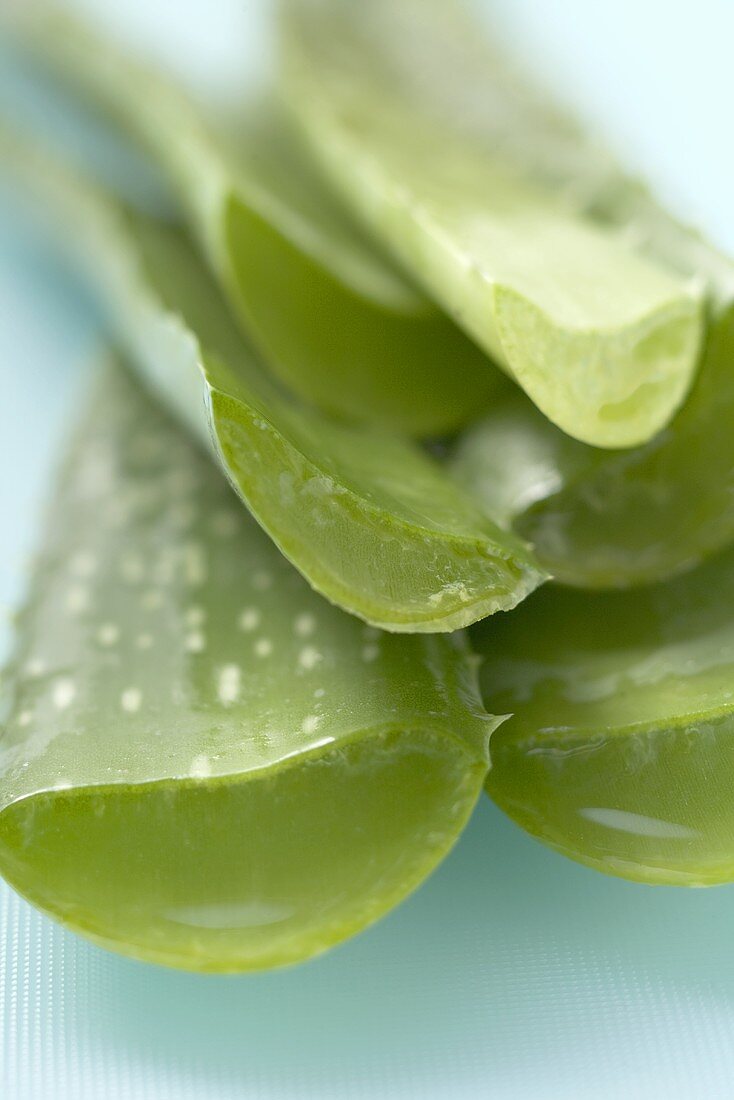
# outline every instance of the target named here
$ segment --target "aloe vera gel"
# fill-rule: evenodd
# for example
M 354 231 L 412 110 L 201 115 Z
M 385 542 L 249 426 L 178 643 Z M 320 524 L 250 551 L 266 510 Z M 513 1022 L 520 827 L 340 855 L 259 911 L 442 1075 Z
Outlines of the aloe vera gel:
M 706 885 L 734 880 L 730 679 L 734 658 L 732 397 L 734 265 L 711 244 L 675 220 L 597 144 L 510 66 L 458 4 L 284 0 L 277 8 L 277 63 L 271 83 L 230 111 L 200 102 L 166 72 L 58 7 L 32 2 L 2 14 L 8 45 L 30 81 L 64 90 L 70 125 L 92 110 L 102 131 L 145 163 L 161 192 L 158 204 L 138 204 L 77 149 L 0 106 L 0 170 L 15 210 L 30 218 L 102 313 L 114 350 L 101 357 L 52 488 L 39 554 L 0 689 L 0 872 L 42 911 L 103 946 L 151 962 L 208 972 L 250 971 L 306 960 L 368 926 L 417 887 L 455 844 L 483 790 L 530 835 L 597 870 L 647 883 Z

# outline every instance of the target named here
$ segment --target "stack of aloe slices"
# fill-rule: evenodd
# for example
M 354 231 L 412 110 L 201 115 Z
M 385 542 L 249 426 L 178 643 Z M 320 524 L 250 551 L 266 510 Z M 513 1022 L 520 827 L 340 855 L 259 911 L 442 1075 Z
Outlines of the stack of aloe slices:
M 455 842 L 483 787 L 519 824 L 572 858 L 644 882 L 713 883 L 734 878 L 734 755 L 729 747 L 734 712 L 734 527 L 730 365 L 734 359 L 734 265 L 659 208 L 646 191 L 506 66 L 459 7 L 431 0 L 350 4 L 336 0 L 287 0 L 281 5 L 279 82 L 228 117 L 198 105 L 168 77 L 56 7 L 21 4 L 7 21 L 8 41 L 36 79 L 72 88 L 115 138 L 135 145 L 166 179 L 166 216 L 126 201 L 81 158 L 58 154 L 43 129 L 0 129 L 3 176 L 100 300 L 119 353 L 102 364 L 53 496 L 43 547 L 4 682 L 0 774 L 0 870 L 33 903 L 104 945 L 149 960 L 200 970 L 249 970 L 305 959 L 364 927 L 413 890 Z

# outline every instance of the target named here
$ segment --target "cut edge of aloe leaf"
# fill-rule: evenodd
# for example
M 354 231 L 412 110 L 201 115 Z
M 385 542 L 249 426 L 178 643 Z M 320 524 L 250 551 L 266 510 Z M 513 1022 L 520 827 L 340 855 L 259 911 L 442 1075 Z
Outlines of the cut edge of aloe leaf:
M 657 816 L 646 803 L 646 785 L 641 776 L 639 799 L 626 799 L 623 807 L 610 804 L 608 769 L 619 761 L 593 759 L 605 737 L 599 730 L 547 731 L 547 744 L 542 748 L 531 734 L 526 740 L 533 758 L 523 748 L 523 736 L 515 736 L 509 721 L 505 736 L 500 729 L 492 737 L 492 768 L 484 786 L 491 800 L 527 833 L 564 856 L 600 872 L 647 885 L 696 886 L 723 885 L 734 881 L 734 841 L 729 854 L 692 857 L 686 849 L 705 825 L 713 836 L 717 831 L 706 815 L 713 802 L 722 807 L 731 790 L 731 770 L 721 782 L 721 767 L 701 766 L 702 746 L 695 743 L 697 737 L 720 741 L 725 747 L 734 735 L 734 718 L 729 710 L 720 716 L 692 715 L 661 727 L 638 725 L 613 730 L 608 739 L 631 739 L 643 762 L 646 740 L 659 736 L 665 743 L 651 751 L 646 767 L 656 766 L 671 786 L 678 785 L 686 794 L 685 815 L 689 822 Z M 590 782 L 585 790 L 596 790 L 598 798 L 585 798 L 593 804 L 577 808 L 570 799 L 559 814 L 558 809 L 543 811 L 545 801 L 558 803 L 552 765 L 544 774 L 536 759 L 555 750 L 559 758 L 587 754 L 600 775 L 596 787 Z M 666 766 L 666 756 L 685 750 L 692 756 L 689 767 L 679 770 Z M 687 787 L 693 777 L 696 781 L 692 791 Z
M 274 374 L 303 399 L 348 422 L 381 426 L 421 438 L 454 431 L 490 404 L 501 372 L 399 269 L 346 213 L 321 179 L 273 101 L 265 102 L 269 125 L 254 125 L 245 117 L 231 135 L 209 128 L 199 108 L 170 77 L 130 55 L 77 15 L 57 5 L 32 1 L 5 17 L 11 40 L 70 85 L 113 114 L 126 133 L 141 143 L 168 178 L 223 289 Z
M 371 923 L 413 890 L 452 847 L 479 796 L 489 765 L 488 738 L 502 719 L 488 716 L 481 705 L 474 666 L 462 637 L 396 637 L 367 627 L 318 598 L 237 503 L 215 467 L 119 367 L 105 363 L 72 441 L 55 491 L 27 601 L 17 620 L 16 646 L 3 678 L 3 729 L 0 741 L 0 867 L 10 883 L 41 909 L 104 946 L 140 958 L 186 969 L 232 972 L 293 963 L 317 954 Z
M 443 71 L 460 57 L 461 39 L 454 34 L 454 12 L 435 4 L 340 6 L 331 0 L 288 0 L 280 5 L 284 98 L 326 171 L 358 215 L 472 337 L 514 377 L 543 412 L 571 436 L 603 448 L 633 447 L 650 438 L 668 422 L 692 384 L 702 330 L 702 302 L 694 287 L 663 266 L 633 251 L 615 234 L 559 201 L 551 188 L 535 182 L 487 143 L 473 140 L 470 124 L 453 125 L 450 106 L 462 103 L 459 71 L 446 78 Z M 447 81 L 449 110 L 426 109 L 420 94 L 440 101 L 441 80 Z M 406 45 L 416 51 L 414 73 L 406 59 Z M 480 98 L 474 86 L 472 105 Z
M 511 610 L 548 577 L 534 565 L 530 551 L 518 540 L 513 550 L 502 549 L 479 534 L 459 535 L 429 526 L 421 527 L 383 509 L 335 480 L 332 472 L 307 459 L 290 443 L 276 426 L 233 394 L 214 385 L 207 366 L 202 367 L 207 384 L 211 429 L 223 468 L 240 496 L 282 552 L 321 595 L 377 627 L 394 632 L 427 633 L 455 631 L 496 612 Z M 417 550 L 420 543 L 433 545 L 431 560 L 422 564 L 420 578 L 409 587 L 396 580 L 407 567 L 417 573 Z M 300 489 L 313 509 L 297 526 L 291 522 L 290 509 Z M 349 529 L 342 533 L 329 523 L 341 513 L 348 517 Z M 352 542 L 358 530 L 368 536 L 356 551 Z M 245 438 L 249 443 L 246 465 L 239 460 Z M 368 594 L 379 583 L 382 589 L 380 598 Z M 334 559 L 342 563 L 340 571 L 333 567 Z M 288 487 L 281 503 L 284 478 Z M 396 459 L 409 458 L 395 450 Z M 358 584 L 358 577 L 373 584 Z
M 141 960 L 189 970 L 232 973 L 290 965 L 318 955 L 371 925 L 416 889 L 453 847 L 478 800 L 487 768 L 445 731 L 401 730 L 367 731 L 334 749 L 316 749 L 297 761 L 244 776 L 184 778 L 43 791 L 23 798 L 0 811 L 0 866 L 7 881 L 32 903 L 69 928 L 104 947 Z M 271 884 L 265 901 L 176 904 L 176 888 L 189 873 L 219 876 L 218 888 L 237 898 L 262 871 L 265 859 L 274 880 L 291 885 L 286 901 Z M 148 901 L 160 876 L 165 874 L 169 905 Z M 340 835 L 336 837 L 324 809 L 341 810 Z M 268 853 L 261 852 L 256 838 L 266 835 Z M 309 916 L 298 924 L 298 900 Z M 315 904 L 314 892 L 322 888 L 322 905 Z M 390 825 L 375 828 L 373 814 Z M 183 861 L 188 866 L 185 877 L 177 867 Z M 302 865 L 311 865 L 304 883 Z
M 509 286 L 496 285 L 493 296 L 498 331 L 511 374 L 541 412 L 569 436 L 584 443 L 607 449 L 632 448 L 647 441 L 665 427 L 681 406 L 693 384 L 701 340 L 702 304 L 687 295 L 661 303 L 657 309 L 614 332 L 560 330 L 547 313 Z M 592 384 L 584 399 L 589 364 L 596 364 L 600 379 L 613 377 L 615 386 L 602 396 L 605 382 Z M 565 371 L 567 375 L 559 386 L 558 378 Z
M 561 583 L 579 588 L 606 589 L 637 587 L 670 578 L 698 565 L 730 543 L 734 537 L 734 514 L 729 487 L 734 469 L 734 446 L 728 426 L 734 404 L 731 367 L 734 362 L 734 308 L 721 291 L 719 303 L 712 316 L 698 377 L 685 405 L 661 435 L 635 451 L 609 453 L 586 447 L 564 436 L 508 388 L 492 411 L 460 437 L 449 462 L 452 474 L 485 509 L 532 543 L 537 560 Z
M 453 631 L 496 611 L 514 606 L 547 577 L 524 542 L 491 522 L 440 466 L 408 441 L 366 429 L 347 427 L 289 401 L 268 379 L 236 326 L 210 278 L 179 231 L 141 215 L 129 214 L 81 176 L 66 169 L 37 145 L 3 132 L 6 169 L 24 183 L 24 199 L 35 198 L 36 210 L 102 301 L 141 375 L 203 441 L 214 443 L 227 476 L 248 507 L 286 555 L 325 597 L 381 628 L 409 632 Z
M 485 783 L 489 794 L 504 811 L 532 835 L 578 861 L 602 871 L 643 882 L 700 885 L 734 881 L 734 704 L 731 687 L 734 664 L 734 554 L 731 549 L 685 575 L 635 592 L 597 593 L 550 587 L 536 595 L 512 616 L 478 625 L 471 633 L 474 650 L 481 655 L 480 680 L 485 706 L 513 715 L 491 739 L 492 772 Z

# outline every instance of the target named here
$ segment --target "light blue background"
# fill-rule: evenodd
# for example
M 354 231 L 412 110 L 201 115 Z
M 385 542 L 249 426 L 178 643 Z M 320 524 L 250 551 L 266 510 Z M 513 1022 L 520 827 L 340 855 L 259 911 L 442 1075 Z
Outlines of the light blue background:
M 575 866 L 531 841 L 484 801 L 468 831 L 449 860 L 417 894 L 381 924 L 326 957 L 295 970 L 246 978 L 206 978 L 168 972 L 108 955 L 57 928 L 0 885 L 0 1097 L 4 1100 L 308 1100 L 496 1098 L 502 1100 L 734 1098 L 734 887 L 692 891 L 634 886 Z M 705 0 L 695 4 L 495 0 L 507 34 L 544 61 L 560 89 L 583 91 L 586 111 L 641 164 L 646 160 L 682 206 L 705 208 L 710 230 L 734 243 L 727 109 L 733 81 L 723 66 L 732 34 L 732 5 Z M 0 214 L 0 591 L 5 608 L 17 601 L 38 507 L 68 417 L 102 335 L 99 324 L 37 242 L 13 224 Z M 134 4 L 127 12 L 125 27 L 145 27 L 176 65 L 195 56 L 194 79 L 203 81 L 215 58 L 221 87 L 237 76 L 230 41 L 218 41 L 199 4 Z M 665 117 L 668 104 L 689 98 L 683 80 L 699 97 L 681 125 Z M 230 29 L 260 12 L 229 5 Z M 176 13 L 175 50 L 163 32 Z M 714 95 L 714 80 L 728 76 L 727 94 Z

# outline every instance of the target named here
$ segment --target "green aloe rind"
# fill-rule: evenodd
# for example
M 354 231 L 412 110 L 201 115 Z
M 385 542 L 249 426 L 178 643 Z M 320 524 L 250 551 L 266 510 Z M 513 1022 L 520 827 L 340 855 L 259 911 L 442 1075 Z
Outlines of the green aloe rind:
M 701 307 L 696 289 L 673 270 L 648 258 L 597 219 L 569 207 L 539 173 L 529 173 L 527 159 L 515 155 L 511 143 L 500 144 L 470 124 L 479 104 L 491 121 L 497 108 L 491 58 L 466 70 L 476 51 L 470 30 L 463 40 L 451 5 L 418 2 L 396 5 L 387 0 L 352 6 L 333 0 L 287 0 L 283 5 L 283 83 L 286 100 L 329 176 L 367 224 L 468 333 L 519 383 L 545 415 L 574 438 L 603 447 L 627 447 L 642 443 L 662 428 L 682 402 L 693 379 L 701 331 Z
M 216 287 L 180 229 L 130 211 L 34 145 L 6 134 L 4 163 L 34 211 L 69 251 L 106 307 L 118 334 L 144 377 L 203 441 L 212 442 L 227 476 L 260 523 L 311 584 L 327 598 L 377 626 L 396 631 L 450 631 L 514 605 L 546 577 L 523 542 L 486 519 L 481 510 L 441 467 L 413 444 L 389 434 L 338 424 L 286 397 L 269 378 L 232 319 Z
M 496 723 L 480 704 L 473 664 L 460 637 L 395 637 L 365 626 L 315 595 L 242 508 L 207 456 L 190 443 L 119 366 L 102 369 L 57 482 L 27 605 L 19 616 L 17 646 L 4 675 L 0 776 L 0 869 L 9 882 L 41 909 L 102 945 L 142 959 L 195 970 L 240 971 L 297 962 L 340 942 L 380 916 L 420 882 L 453 844 L 479 795 L 488 765 L 487 740 Z
M 734 553 L 730 550 L 680 578 L 633 592 L 593 594 L 548 587 L 503 621 L 478 625 L 471 638 L 484 659 L 480 678 L 486 706 L 514 715 L 491 739 L 492 771 L 487 784 L 489 795 L 521 826 L 559 851 L 599 870 L 643 882 L 704 886 L 734 880 L 734 612 Z
M 454 430 L 489 405 L 499 374 L 477 347 L 415 288 L 346 215 L 314 169 L 274 102 L 256 101 L 227 124 L 210 117 L 167 75 L 124 51 L 90 25 L 53 5 L 28 3 L 6 14 L 5 23 L 12 39 L 121 122 L 166 174 L 186 213 L 197 240 L 230 301 L 270 367 L 291 390 L 331 415 L 425 437 Z

